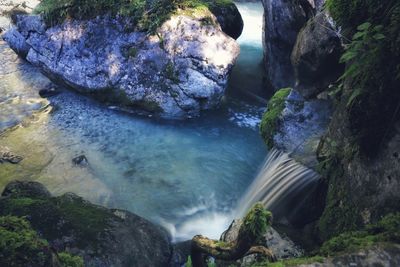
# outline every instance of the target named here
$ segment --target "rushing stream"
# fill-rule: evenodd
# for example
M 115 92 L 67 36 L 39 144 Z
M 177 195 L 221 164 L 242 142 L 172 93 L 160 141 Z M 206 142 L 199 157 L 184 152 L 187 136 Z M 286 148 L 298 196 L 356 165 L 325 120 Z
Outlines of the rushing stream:
M 189 238 L 195 233 L 216 237 L 229 225 L 232 215 L 231 211 L 253 179 L 267 152 L 258 132 L 258 124 L 265 106 L 252 98 L 245 100 L 237 96 L 246 91 L 256 94 L 260 92 L 262 80 L 261 70 L 262 49 L 261 38 L 262 8 L 260 3 L 239 4 L 246 26 L 243 35 L 239 40 L 242 50 L 233 74 L 228 94 L 221 108 L 211 112 L 204 113 L 202 117 L 187 121 L 164 121 L 119 112 L 75 93 L 65 90 L 59 95 L 41 100 L 37 93 L 47 80 L 35 69 L 16 57 L 4 42 L 0 42 L 0 133 L 0 148 L 9 150 L 25 158 L 19 165 L 0 164 L 0 187 L 14 179 L 31 179 L 44 183 L 53 194 L 60 194 L 71 191 L 95 203 L 128 210 L 166 226 L 177 240 Z M 88 165 L 73 165 L 72 158 L 84 154 L 88 160 Z M 13 129 L 3 130 L 16 125 Z

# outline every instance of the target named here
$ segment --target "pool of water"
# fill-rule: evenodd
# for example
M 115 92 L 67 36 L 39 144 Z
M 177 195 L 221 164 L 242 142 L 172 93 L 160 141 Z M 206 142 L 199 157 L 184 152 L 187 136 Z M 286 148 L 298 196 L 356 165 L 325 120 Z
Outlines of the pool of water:
M 105 106 L 85 97 L 66 90 L 57 96 L 42 100 L 36 95 L 39 89 L 49 82 L 27 63 L 15 58 L 4 43 L 0 43 L 0 81 L 0 132 L 0 148 L 6 148 L 25 158 L 19 165 L 0 164 L 0 187 L 14 179 L 27 179 L 40 181 L 46 185 L 53 194 L 73 192 L 99 204 L 117 208 L 126 209 L 167 227 L 177 240 L 190 238 L 195 234 L 201 234 L 216 238 L 229 224 L 232 218 L 231 211 L 254 177 L 267 152 L 258 132 L 258 125 L 265 105 L 254 98 L 242 99 L 239 92 L 259 92 L 262 80 L 259 74 L 262 55 L 261 38 L 261 25 L 262 9 L 261 4 L 238 4 L 246 22 L 257 19 L 260 23 L 245 28 L 243 36 L 238 40 L 242 47 L 227 96 L 219 109 L 205 113 L 199 118 L 186 121 L 167 121 L 124 113 Z M 84 154 L 90 163 L 86 166 L 74 165 L 72 158 Z M 259 39 L 254 32 L 254 27 L 258 27 Z M 16 125 L 13 129 L 4 130 Z

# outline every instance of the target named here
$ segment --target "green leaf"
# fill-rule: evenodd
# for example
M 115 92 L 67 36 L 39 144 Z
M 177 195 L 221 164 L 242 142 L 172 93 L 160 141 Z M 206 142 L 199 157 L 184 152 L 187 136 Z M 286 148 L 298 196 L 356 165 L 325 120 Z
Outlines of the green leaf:
M 354 102 L 357 97 L 361 95 L 362 91 L 360 88 L 358 88 L 354 90 L 353 91 L 351 95 L 348 100 L 347 105 L 347 107 L 350 107 Z
M 381 34 L 382 33 L 378 33 L 376 34 L 372 37 L 376 40 L 380 40 L 385 39 L 385 35 Z
M 358 55 L 358 53 L 354 51 L 348 51 L 346 52 L 342 55 L 340 59 L 340 63 L 344 63 L 349 61 L 354 58 Z
M 352 39 L 355 40 L 356 40 L 360 39 L 366 35 L 366 32 L 362 31 L 360 31 L 355 34 L 354 35 Z
M 362 24 L 357 27 L 357 30 L 362 31 L 368 30 L 371 26 L 371 23 L 367 22 L 366 22 Z

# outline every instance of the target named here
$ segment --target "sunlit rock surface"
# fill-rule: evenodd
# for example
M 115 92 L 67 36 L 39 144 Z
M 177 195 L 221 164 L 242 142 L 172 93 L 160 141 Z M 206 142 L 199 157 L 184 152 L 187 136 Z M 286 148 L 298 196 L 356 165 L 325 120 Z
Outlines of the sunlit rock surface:
M 154 112 L 166 117 L 189 117 L 198 115 L 201 110 L 213 108 L 219 104 L 227 85 L 228 75 L 239 53 L 239 47 L 233 39 L 223 33 L 214 16 L 210 13 L 206 15 L 213 19 L 213 23 L 204 23 L 204 13 L 197 16 L 177 15 L 166 21 L 158 31 L 158 35 L 149 36 L 141 32 L 129 32 L 126 28 L 123 20 L 102 17 L 87 21 L 72 21 L 47 29 L 38 16 L 20 16 L 16 27 L 6 33 L 4 37 L 13 49 L 22 55 L 27 54 L 27 60 L 42 69 L 49 76 L 81 92 L 93 94 L 104 101 L 114 103 L 122 107 L 134 108 L 138 107 L 147 111 Z M 26 40 L 26 44 L 20 40 Z

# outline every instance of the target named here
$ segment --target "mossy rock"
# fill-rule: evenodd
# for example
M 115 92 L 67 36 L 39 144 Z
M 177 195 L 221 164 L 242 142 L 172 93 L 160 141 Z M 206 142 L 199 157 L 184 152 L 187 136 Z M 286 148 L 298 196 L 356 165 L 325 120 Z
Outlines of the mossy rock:
M 324 243 L 320 249 L 319 254 L 327 256 L 337 255 L 341 253 L 345 253 L 354 252 L 360 249 L 368 248 L 378 243 L 386 242 L 387 243 L 400 243 L 400 213 L 393 213 L 387 215 L 375 224 L 368 224 L 363 230 L 346 232 L 332 238 Z
M 281 114 L 285 107 L 285 102 L 292 89 L 290 88 L 284 88 L 276 92 L 273 97 L 269 100 L 266 111 L 263 116 L 260 126 L 260 132 L 262 137 L 269 148 L 272 148 L 274 145 L 274 141 L 273 139 L 279 128 Z
M 37 188 L 41 186 L 43 191 L 47 190 L 38 183 L 13 183 L 20 184 L 24 190 L 17 189 L 13 191 L 7 190 L 0 199 L 0 216 L 15 216 L 22 217 L 26 216 L 35 231 L 40 232 L 42 237 L 62 251 L 68 248 L 85 257 L 85 264 L 89 265 L 95 262 L 101 262 L 106 266 L 114 265 L 137 266 L 164 266 L 169 260 L 171 252 L 168 234 L 159 227 L 136 215 L 125 211 L 108 209 L 91 203 L 72 193 L 68 193 L 58 197 L 36 194 Z M 27 190 L 29 184 L 34 185 L 35 190 Z M 73 257 L 65 260 L 74 261 Z M 25 192 L 21 197 L 20 191 Z M 29 192 L 34 192 L 30 196 Z
M 0 266 L 41 266 L 45 267 L 54 266 L 59 266 L 78 267 L 82 267 L 84 266 L 82 257 L 74 256 L 66 252 L 55 254 L 47 241 L 39 237 L 38 233 L 32 229 L 29 222 L 24 218 L 12 216 L 2 216 L 0 219 Z

